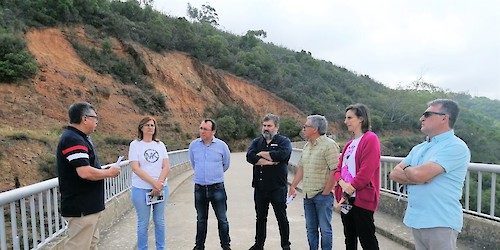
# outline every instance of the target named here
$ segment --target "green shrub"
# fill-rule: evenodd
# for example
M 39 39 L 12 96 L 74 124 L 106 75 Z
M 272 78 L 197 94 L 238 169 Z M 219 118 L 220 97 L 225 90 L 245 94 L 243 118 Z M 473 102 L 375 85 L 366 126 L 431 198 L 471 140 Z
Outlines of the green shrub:
M 227 106 L 216 109 L 214 117 L 218 125 L 217 132 L 218 137 L 224 140 L 228 143 L 232 143 L 233 141 L 252 138 L 256 136 L 256 131 L 258 127 L 258 123 L 252 114 L 247 111 L 243 111 L 243 108 L 238 106 Z
M 26 49 L 26 43 L 21 37 L 8 33 L 0 33 L 0 82 L 6 82 L 10 83 L 25 79 L 31 78 L 35 76 L 38 70 L 39 65 L 31 54 Z
M 410 134 L 406 135 L 396 135 L 385 137 L 380 141 L 383 146 L 382 151 L 382 155 L 400 157 L 404 157 L 408 154 L 412 147 L 420 143 L 424 140 L 424 135 L 420 134 Z
M 131 140 L 128 138 L 126 138 L 118 136 L 109 136 L 104 138 L 104 142 L 107 144 L 118 145 L 126 145 L 128 146 Z
M 292 140 L 299 137 L 302 128 L 295 120 L 287 118 L 285 118 L 280 122 L 279 131 L 281 132 L 279 133 L 288 137 Z
M 7 139 L 20 141 L 22 140 L 26 141 L 30 139 L 30 136 L 28 134 L 24 133 L 17 133 L 15 134 L 14 134 L 6 136 Z

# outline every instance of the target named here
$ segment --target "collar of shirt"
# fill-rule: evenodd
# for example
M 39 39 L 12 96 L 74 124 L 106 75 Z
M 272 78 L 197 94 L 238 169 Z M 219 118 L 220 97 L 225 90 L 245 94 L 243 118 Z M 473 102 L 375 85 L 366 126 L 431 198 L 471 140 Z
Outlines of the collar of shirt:
M 308 141 L 310 142 L 312 146 L 314 146 L 319 142 L 326 140 L 327 136 L 326 138 L 326 135 L 320 135 L 319 137 L 312 141 Z
M 426 137 L 426 141 L 428 142 L 437 143 L 441 141 L 445 140 L 455 135 L 454 132 L 453 128 L 452 130 L 446 132 L 435 136 L 432 138 Z

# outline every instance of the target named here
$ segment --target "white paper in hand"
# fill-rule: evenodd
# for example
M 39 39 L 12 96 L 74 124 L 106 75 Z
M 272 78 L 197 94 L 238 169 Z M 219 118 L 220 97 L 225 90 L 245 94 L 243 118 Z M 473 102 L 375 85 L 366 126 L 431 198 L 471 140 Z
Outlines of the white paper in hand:
M 291 195 L 287 198 L 286 203 L 287 205 L 291 203 L 295 197 L 296 196 Z
M 117 160 L 113 166 L 113 167 L 120 168 L 120 165 L 119 165 L 122 160 L 123 160 L 124 156 L 119 156 Z
M 151 192 L 146 193 L 146 204 L 149 205 L 155 204 L 161 202 L 165 200 L 165 194 L 163 190 L 162 190 L 158 196 L 153 196 L 151 193 Z

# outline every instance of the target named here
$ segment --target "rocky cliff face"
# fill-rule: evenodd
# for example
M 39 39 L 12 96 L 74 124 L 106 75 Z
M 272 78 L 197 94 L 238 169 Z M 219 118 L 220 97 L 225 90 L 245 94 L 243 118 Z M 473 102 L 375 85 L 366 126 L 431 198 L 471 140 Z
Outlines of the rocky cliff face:
M 77 35 L 80 42 L 97 47 L 100 43 L 87 36 L 83 27 L 69 28 L 57 28 L 31 30 L 26 35 L 29 50 L 40 64 L 40 71 L 35 78 L 19 84 L 10 84 L 0 83 L 0 170 L 3 174 L 0 178 L 0 191 L 37 182 L 41 178 L 38 171 L 40 158 L 49 158 L 55 148 L 56 139 L 61 128 L 67 124 L 67 109 L 74 101 L 87 101 L 95 106 L 100 117 L 97 134 L 127 138 L 131 140 L 135 137 L 135 126 L 144 114 L 132 101 L 127 93 L 138 88 L 122 84 L 111 76 L 97 73 L 80 59 L 68 39 L 69 30 Z M 258 118 L 269 111 L 284 117 L 292 118 L 301 122 L 305 116 L 302 112 L 292 105 L 251 83 L 222 71 L 216 70 L 183 53 L 173 51 L 160 54 L 133 43 L 127 43 L 111 38 L 113 53 L 128 59 L 140 58 L 147 72 L 147 80 L 154 85 L 154 89 L 166 97 L 166 113 L 156 115 L 162 130 L 161 139 L 172 137 L 181 138 L 188 141 L 196 137 L 198 124 L 210 111 L 222 106 L 237 104 Z

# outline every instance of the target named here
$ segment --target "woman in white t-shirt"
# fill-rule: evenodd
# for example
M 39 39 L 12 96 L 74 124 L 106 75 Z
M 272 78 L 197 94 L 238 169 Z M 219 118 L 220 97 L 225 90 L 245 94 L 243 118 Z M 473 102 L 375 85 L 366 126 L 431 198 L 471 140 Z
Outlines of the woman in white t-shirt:
M 132 191 L 131 198 L 137 214 L 137 232 L 138 250 L 148 250 L 148 228 L 151 211 L 153 211 L 153 220 L 154 224 L 156 249 L 161 250 L 165 249 L 165 218 L 164 214 L 165 208 L 169 195 L 169 188 L 167 184 L 167 178 L 169 171 L 169 163 L 167 149 L 163 142 L 157 140 L 157 122 L 153 117 L 147 116 L 140 121 L 138 128 L 138 138 L 130 143 L 128 158 L 133 171 L 132 180 Z

